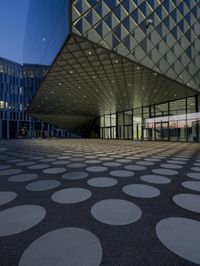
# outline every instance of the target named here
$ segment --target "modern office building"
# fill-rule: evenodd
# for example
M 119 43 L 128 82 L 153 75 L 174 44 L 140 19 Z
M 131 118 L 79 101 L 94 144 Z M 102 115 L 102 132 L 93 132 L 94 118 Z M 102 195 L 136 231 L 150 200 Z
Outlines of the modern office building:
M 104 138 L 109 138 L 143 140 L 199 141 L 200 109 L 200 41 L 199 37 L 200 27 L 200 2 L 196 0 L 192 1 L 186 0 L 146 0 L 73 0 L 47 1 L 31 0 L 30 4 L 24 50 L 24 59 L 27 64 L 42 64 L 51 66 L 46 76 L 28 109 L 29 113 L 34 117 L 73 131 L 84 136 L 94 136 Z
M 57 128 L 49 124 L 33 118 L 25 112 L 28 105 L 31 101 L 33 96 L 36 92 L 47 70 L 47 66 L 26 64 L 22 65 L 12 61 L 0 57 L 0 138 L 26 138 L 41 137 L 42 135 L 47 137 L 60 136 L 64 137 L 65 131 Z

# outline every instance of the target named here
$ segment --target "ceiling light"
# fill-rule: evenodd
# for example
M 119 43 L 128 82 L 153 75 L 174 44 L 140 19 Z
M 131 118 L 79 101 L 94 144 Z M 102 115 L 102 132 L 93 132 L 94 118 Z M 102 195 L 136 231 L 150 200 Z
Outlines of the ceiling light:
M 154 75 L 156 76 L 157 74 L 155 71 Z
M 59 87 L 60 86 L 63 84 L 59 83 Z
M 70 73 L 71 74 L 74 72 L 71 70 Z
M 87 53 L 90 55 L 93 53 L 90 51 Z
M 118 63 L 120 61 L 116 60 L 115 59 L 115 63 Z
M 137 67 L 137 70 L 141 69 L 139 68 L 141 67 Z
M 95 77 L 97 76 L 93 76 L 93 79 L 97 78 Z

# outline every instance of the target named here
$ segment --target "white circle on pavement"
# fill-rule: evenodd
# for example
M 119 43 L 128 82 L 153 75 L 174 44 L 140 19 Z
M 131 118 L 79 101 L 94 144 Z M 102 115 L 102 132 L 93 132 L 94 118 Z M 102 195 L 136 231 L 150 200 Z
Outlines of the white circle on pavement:
M 144 170 L 147 168 L 145 166 L 135 165 L 127 165 L 129 166 L 125 166 L 125 170 L 126 169 L 134 171 L 139 171 Z
M 156 233 L 159 239 L 162 243 L 166 247 L 177 255 L 191 262 L 195 263 L 200 264 L 200 222 L 190 219 L 179 217 L 171 217 L 162 220 L 156 224 Z
M 38 178 L 38 174 L 30 173 L 22 173 L 24 174 L 15 175 L 9 178 L 8 180 L 11 182 L 25 182 L 33 180 L 37 178 Z
M 200 180 L 200 173 L 188 173 L 187 176 L 191 178 L 193 178 L 199 180 Z
M 32 191 L 43 191 L 52 189 L 58 187 L 60 184 L 60 182 L 55 180 L 38 180 L 40 181 L 36 181 L 31 183 L 26 186 L 26 189 Z
M 9 169 L 5 170 L 1 170 L 0 172 L 0 175 L 12 175 L 21 173 L 23 171 L 20 169 Z
M 94 177 L 96 178 L 89 179 L 87 182 L 87 184 L 91 185 L 89 186 L 98 187 L 108 187 L 113 186 L 117 184 L 117 180 L 113 178 L 105 177 Z
M 90 172 L 103 172 L 108 170 L 108 168 L 103 166 L 90 166 L 92 167 L 87 167 L 86 170 Z
M 31 228 L 41 222 L 44 218 L 46 214 L 46 210 L 43 207 L 35 205 L 22 205 L 14 207 L 0 211 L 0 236 L 7 236 L 19 233 L 27 230 Z
M 8 191 L 1 191 L 0 194 L 0 206 L 1 206 L 14 200 L 17 196 L 18 195 L 14 192 Z
M 183 168 L 183 166 L 175 164 L 161 164 L 160 166 L 164 168 L 171 169 L 179 169 Z
M 182 186 L 188 189 L 189 189 L 200 192 L 200 182 L 198 181 L 184 181 L 186 182 L 182 182 Z
M 162 168 L 164 169 L 161 168 L 159 169 L 153 169 L 152 172 L 157 174 L 164 175 L 174 175 L 178 174 L 178 172 L 174 170 L 168 169 Z
M 154 187 L 149 185 L 139 184 L 129 184 L 131 185 L 127 185 L 122 188 L 122 191 L 126 194 L 130 196 L 142 198 L 151 198 L 156 197 L 160 195 L 160 190 Z
M 178 194 L 174 196 L 173 197 L 173 201 L 179 206 L 185 209 L 193 212 L 200 213 L 200 195 L 192 194 L 188 194 L 184 193 L 182 194 Z
M 37 164 L 35 165 L 29 166 L 28 169 L 35 170 L 39 170 L 44 169 L 50 167 L 50 165 L 48 164 Z
M 66 204 L 70 204 L 77 203 L 84 201 L 91 197 L 92 193 L 89 190 L 81 188 L 68 188 L 55 192 L 52 196 L 52 200 L 58 203 Z
M 0 170 L 3 170 L 8 169 L 12 166 L 8 165 L 0 165 Z
M 107 162 L 103 163 L 104 166 L 109 167 L 116 167 L 121 166 L 121 163 L 113 162 Z
M 135 175 L 133 172 L 125 170 L 115 170 L 108 173 L 111 175 L 117 177 L 131 177 Z
M 66 170 L 66 168 L 48 168 L 44 170 L 43 169 L 43 173 L 48 174 L 55 174 L 64 173 Z
M 68 172 L 63 175 L 62 174 L 62 178 L 70 180 L 76 180 L 85 178 L 89 175 L 85 172 L 78 171 L 80 172 L 75 171 L 77 172 Z
M 19 266 L 37 266 L 42 265 L 55 266 L 62 266 L 66 265 L 75 266 L 96 266 L 100 265 L 102 257 L 102 249 L 101 244 L 99 240 L 94 234 L 87 230 L 79 228 L 73 227 L 67 227 L 54 230 L 43 235 L 34 241 L 24 252 L 19 262 Z
M 93 205 L 91 209 L 91 213 L 92 215 L 96 220 L 106 224 L 113 225 L 125 225 L 133 223 L 137 221 L 141 217 L 142 213 L 139 207 L 135 204 L 129 201 L 124 200 L 120 199 L 108 199 L 97 202 Z
M 146 182 L 148 182 L 154 184 L 167 184 L 171 182 L 171 179 L 168 178 L 160 175 L 146 175 L 139 177 L 142 178 L 140 179 Z

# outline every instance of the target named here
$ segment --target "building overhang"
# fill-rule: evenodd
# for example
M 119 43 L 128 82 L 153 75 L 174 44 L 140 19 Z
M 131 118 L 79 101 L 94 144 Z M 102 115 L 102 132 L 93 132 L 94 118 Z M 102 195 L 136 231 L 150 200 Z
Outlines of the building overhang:
M 83 37 L 73 34 L 69 36 L 49 70 L 41 86 L 36 94 L 27 110 L 33 117 L 52 123 L 58 126 L 81 134 L 89 130 L 95 117 L 105 114 L 113 113 L 138 107 L 152 105 L 199 94 L 191 88 L 153 71 L 118 54 L 94 43 Z

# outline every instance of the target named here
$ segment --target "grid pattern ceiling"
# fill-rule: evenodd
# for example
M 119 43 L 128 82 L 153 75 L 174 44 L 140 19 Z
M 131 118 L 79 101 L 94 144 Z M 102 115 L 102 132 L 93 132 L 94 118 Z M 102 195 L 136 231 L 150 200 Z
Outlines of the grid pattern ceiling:
M 192 88 L 200 91 L 200 41 L 199 37 L 200 29 L 200 0 L 112 0 L 74 0 L 72 3 L 72 31 L 89 39 L 130 59 L 169 77 L 181 83 L 186 84 Z M 148 24 L 149 20 L 153 22 Z
M 31 104 L 28 111 L 34 116 L 40 119 L 77 132 L 81 132 L 85 128 L 89 128 L 95 116 L 97 116 L 108 113 L 112 113 L 156 103 L 165 102 L 168 100 L 178 99 L 197 94 L 194 90 L 162 75 L 158 74 L 151 70 L 113 52 L 103 47 L 91 42 L 87 39 L 73 34 L 66 42 L 49 71 L 42 85 L 38 91 Z

